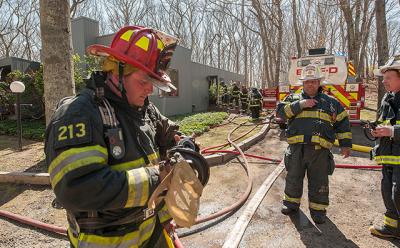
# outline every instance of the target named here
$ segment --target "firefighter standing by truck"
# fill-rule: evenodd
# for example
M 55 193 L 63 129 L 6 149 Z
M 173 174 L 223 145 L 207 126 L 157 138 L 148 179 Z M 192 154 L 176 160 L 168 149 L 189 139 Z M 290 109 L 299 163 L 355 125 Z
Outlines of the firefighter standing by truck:
M 287 172 L 282 211 L 285 215 L 296 213 L 299 208 L 303 191 L 303 181 L 306 172 L 308 177 L 309 207 L 311 216 L 315 223 L 320 224 L 325 223 L 326 213 L 326 209 L 329 203 L 329 182 L 328 175 L 332 174 L 335 167 L 332 154 L 330 150 L 336 137 L 339 141 L 341 152 L 344 157 L 348 157 L 350 153 L 350 148 L 352 145 L 350 127 L 347 113 L 337 100 L 323 93 L 320 85 L 323 78 L 320 69 L 317 65 L 308 65 L 303 70 L 299 80 L 303 85 L 303 89 L 301 94 L 291 94 L 282 102 L 277 106 L 277 115 L 288 121 L 287 136 L 287 140 L 289 145 L 285 152 L 284 161 Z
M 382 172 L 381 191 L 386 210 L 382 227 L 372 226 L 369 229 L 371 234 L 384 238 L 400 238 L 400 228 L 399 224 L 400 216 L 400 190 L 399 186 L 400 182 L 400 96 L 400 53 L 392 58 L 383 66 L 379 70 L 378 75 L 383 77 L 383 83 L 386 90 L 388 91 L 383 98 L 379 110 L 379 119 L 383 123 L 371 131 L 372 135 L 379 138 L 379 144 L 373 150 L 373 155 L 377 163 L 383 166 Z
M 249 102 L 249 108 L 251 112 L 251 115 L 253 120 L 257 120 L 260 116 L 260 113 L 262 109 L 262 96 L 258 89 L 254 87 L 253 87 L 251 91 Z
M 69 225 L 68 234 L 72 247 L 174 247 L 170 235 L 163 227 L 169 223 L 171 218 L 164 204 L 159 204 L 154 211 L 145 207 L 148 199 L 157 186 L 171 169 L 168 165 L 159 168 L 158 161 L 166 156 L 166 150 L 175 145 L 178 126 L 160 114 L 158 110 L 147 98 L 153 91 L 153 85 L 164 91 L 174 88 L 166 71 L 176 45 L 176 39 L 153 29 L 137 26 L 127 26 L 117 32 L 110 47 L 94 45 L 88 47 L 88 52 L 93 55 L 104 56 L 103 71 L 92 74 L 91 85 L 76 96 L 61 101 L 46 130 L 46 160 L 49 170 L 51 184 L 59 203 L 66 209 Z

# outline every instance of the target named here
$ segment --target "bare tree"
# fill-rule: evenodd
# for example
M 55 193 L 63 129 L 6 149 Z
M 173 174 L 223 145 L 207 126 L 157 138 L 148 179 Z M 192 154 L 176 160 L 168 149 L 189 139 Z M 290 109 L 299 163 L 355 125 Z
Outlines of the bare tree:
M 110 0 L 105 2 L 107 8 L 105 12 L 108 18 L 108 23 L 110 28 L 112 32 L 116 32 L 118 30 L 122 27 L 128 25 L 136 25 L 140 23 L 149 12 L 149 10 L 146 6 L 146 0 Z
M 376 24 L 372 20 L 374 16 L 374 0 L 330 0 L 326 1 L 314 0 L 296 0 L 288 1 L 276 0 L 268 1 L 254 0 L 250 1 L 238 0 L 132 0 L 70 0 L 71 5 L 69 11 L 71 17 L 85 16 L 98 20 L 100 24 L 100 34 L 104 34 L 114 32 L 124 25 L 141 25 L 153 27 L 174 35 L 180 38 L 180 44 L 190 49 L 193 61 L 244 74 L 245 79 L 266 87 L 287 79 L 287 73 L 292 55 L 301 56 L 306 49 L 324 46 L 329 53 L 342 52 L 347 53 L 350 60 L 354 62 L 359 75 L 368 75 L 368 69 L 377 62 L 376 34 Z M 39 59 L 40 43 L 38 4 L 38 0 L 0 0 L 0 7 L 4 13 L 0 17 L 0 56 L 18 56 L 30 59 Z M 389 49 L 389 55 L 400 51 L 400 32 L 398 17 L 400 13 L 397 0 L 386 0 L 386 12 Z
M 24 21 L 22 23 L 24 24 L 17 28 L 20 35 L 19 39 L 20 43 L 17 56 L 31 60 L 39 60 L 40 46 L 37 44 L 40 43 L 40 36 L 39 31 L 37 28 L 39 25 L 39 8 L 38 1 L 32 1 L 28 4 L 24 4 L 24 12 L 19 15 Z
M 12 4 L 7 1 L 0 1 L 0 8 L 2 11 L 0 26 L 0 51 L 3 51 L 2 55 L 6 57 L 13 55 L 13 50 L 16 46 L 15 42 L 16 43 L 20 34 L 18 30 L 25 25 L 26 19 L 23 19 L 21 15 L 21 10 L 24 6 L 24 3 L 21 1 L 17 1 Z
M 297 22 L 298 16 L 297 18 L 297 13 L 296 0 L 292 0 L 292 15 L 293 27 L 295 35 L 296 44 L 297 52 L 297 57 L 300 57 L 302 52 L 300 40 L 300 35 Z
M 70 10 L 68 1 L 40 0 L 40 25 L 42 44 L 42 54 L 44 89 L 46 124 L 48 124 L 51 116 L 55 110 L 56 104 L 63 98 L 75 94 L 75 87 L 73 73 L 72 48 L 70 14 L 69 10 Z
M 378 66 L 381 66 L 385 64 L 389 57 L 387 30 L 385 6 L 385 0 L 376 0 L 375 4 L 376 16 L 376 24 L 377 30 L 376 37 L 378 57 Z M 385 92 L 383 85 L 381 82 L 382 80 L 380 77 L 378 80 L 378 99 L 377 103 L 379 104 Z
M 355 0 L 353 5 L 350 5 L 350 2 L 346 0 L 339 0 L 340 5 L 339 5 L 344 15 L 344 18 L 346 22 L 347 32 L 347 42 L 349 58 L 354 64 L 357 71 L 357 75 L 361 75 L 364 69 L 363 59 L 362 59 L 365 54 L 365 48 L 366 46 L 370 28 L 375 12 L 375 10 L 370 6 L 373 1 L 369 0 L 362 1 L 360 0 Z
M 262 72 L 261 76 L 263 84 L 262 86 L 265 87 L 265 82 L 268 85 L 271 80 L 269 73 L 268 74 L 269 68 L 269 47 L 268 34 L 269 36 L 266 20 L 265 13 L 259 0 L 252 0 L 252 5 L 254 9 L 254 13 L 252 10 L 252 13 L 256 16 L 259 26 L 259 34 L 262 41 L 263 65 Z
M 86 0 L 72 0 L 72 3 L 70 7 L 70 12 L 71 18 L 75 18 L 77 16 L 75 16 L 77 12 L 78 6 L 84 2 Z

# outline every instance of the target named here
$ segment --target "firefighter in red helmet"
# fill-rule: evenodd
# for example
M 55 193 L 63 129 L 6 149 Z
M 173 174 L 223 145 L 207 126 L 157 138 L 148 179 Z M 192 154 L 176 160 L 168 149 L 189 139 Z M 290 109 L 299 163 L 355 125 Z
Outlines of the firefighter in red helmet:
M 64 99 L 59 104 L 46 131 L 45 149 L 51 184 L 58 202 L 66 209 L 69 226 L 68 234 L 72 247 L 174 247 L 171 232 L 167 227 L 171 219 L 167 209 L 162 201 L 155 209 L 148 209 L 146 204 L 153 191 L 171 169 L 168 165 L 162 167 L 157 163 L 166 156 L 166 151 L 176 144 L 178 126 L 163 116 L 147 97 L 153 93 L 153 86 L 167 92 L 175 88 L 166 72 L 176 46 L 176 39 L 159 31 L 139 26 L 127 26 L 117 32 L 110 46 L 90 45 L 87 50 L 89 54 L 104 57 L 102 72 L 94 72 L 87 83 L 88 87 L 76 96 Z

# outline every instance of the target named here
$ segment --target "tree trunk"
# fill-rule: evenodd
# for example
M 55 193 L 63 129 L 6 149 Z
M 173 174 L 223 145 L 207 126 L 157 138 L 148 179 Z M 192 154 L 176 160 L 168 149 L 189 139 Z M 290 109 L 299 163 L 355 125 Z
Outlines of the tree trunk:
M 275 68 L 274 72 L 273 79 L 274 80 L 270 86 L 274 87 L 278 85 L 280 80 L 280 75 L 282 51 L 282 47 L 283 27 L 283 15 L 281 7 L 281 1 L 279 0 L 274 0 L 274 4 L 277 10 L 277 17 L 278 21 L 277 26 L 277 39 L 276 50 L 275 59 L 276 57 L 275 64 Z
M 247 31 L 243 23 L 241 23 L 242 39 L 242 40 L 244 51 L 243 58 L 244 56 L 244 76 L 245 84 L 247 87 L 249 83 L 248 66 L 248 46 L 247 35 Z M 241 17 L 244 22 L 245 19 L 245 10 L 244 8 L 245 0 L 242 0 L 241 11 Z
M 388 43 L 387 30 L 386 16 L 385 7 L 385 0 L 376 0 L 375 4 L 376 18 L 376 22 L 377 30 L 376 43 L 377 41 L 378 62 L 378 66 L 383 66 L 389 57 Z M 379 106 L 382 98 L 385 93 L 385 90 L 382 83 L 382 78 L 378 76 L 378 99 L 377 103 L 379 108 Z
M 300 40 L 300 35 L 298 27 L 297 18 L 297 11 L 296 0 L 292 0 L 292 12 L 293 24 L 295 35 L 296 44 L 297 52 L 297 58 L 300 58 L 301 56 L 301 52 L 302 52 Z
M 268 40 L 269 34 L 267 30 L 266 24 L 266 20 L 265 20 L 262 8 L 261 3 L 259 0 L 252 0 L 252 5 L 256 12 L 256 17 L 259 25 L 260 31 L 260 36 L 262 45 L 263 63 L 263 71 L 261 79 L 262 81 L 263 87 L 264 89 L 264 85 L 268 85 L 268 87 L 270 86 L 271 82 L 271 78 L 269 72 L 269 62 L 268 55 L 270 51 L 270 49 L 268 49 Z
M 51 117 L 55 110 L 57 103 L 63 98 L 75 94 L 75 86 L 73 74 L 72 47 L 71 30 L 69 1 L 40 0 L 40 25 L 42 45 L 42 51 L 41 55 L 43 64 L 43 70 L 44 90 L 45 106 L 46 124 L 48 124 Z

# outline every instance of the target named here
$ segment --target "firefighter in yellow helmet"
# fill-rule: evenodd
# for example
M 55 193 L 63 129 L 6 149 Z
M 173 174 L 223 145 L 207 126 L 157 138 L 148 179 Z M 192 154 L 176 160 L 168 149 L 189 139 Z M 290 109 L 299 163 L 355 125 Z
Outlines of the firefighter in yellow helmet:
M 328 176 L 333 173 L 335 166 L 330 149 L 337 136 L 343 157 L 348 157 L 352 143 L 352 136 L 347 112 L 337 100 L 323 93 L 320 84 L 324 77 L 321 73 L 318 65 L 308 65 L 303 69 L 299 84 L 303 84 L 303 89 L 301 94 L 291 94 L 282 102 L 278 104 L 277 110 L 277 114 L 288 122 L 287 135 L 287 140 L 289 145 L 285 152 L 284 161 L 287 172 L 282 211 L 286 215 L 296 213 L 299 208 L 303 191 L 303 183 L 305 174 L 307 173 L 309 206 L 311 216 L 315 223 L 320 224 L 325 223 L 326 213 L 326 209 L 329 204 L 329 181 Z
M 147 207 L 148 198 L 171 169 L 168 165 L 158 167 L 158 162 L 166 156 L 166 151 L 176 144 L 178 126 L 163 116 L 147 97 L 153 93 L 153 85 L 164 91 L 175 89 L 166 71 L 176 46 L 175 38 L 155 30 L 139 26 L 127 26 L 117 32 L 110 47 L 99 45 L 88 46 L 88 54 L 104 57 L 103 71 L 94 73 L 88 81 L 88 87 L 76 96 L 64 99 L 60 103 L 47 128 L 45 146 L 46 160 L 49 170 L 51 185 L 58 201 L 66 210 L 69 225 L 68 234 L 72 247 L 101 247 L 105 248 L 122 247 L 174 247 L 170 232 L 166 228 L 171 218 L 164 204 L 159 204 L 153 210 Z
M 384 217 L 383 226 L 371 226 L 369 229 L 372 234 L 384 238 L 400 238 L 400 228 L 399 224 L 400 216 L 400 190 L 399 186 L 400 182 L 400 108 L 400 53 L 390 59 L 385 65 L 380 68 L 376 74 L 383 77 L 383 83 L 387 92 L 383 98 L 381 104 L 379 111 L 379 120 L 382 124 L 372 131 L 372 135 L 379 138 L 379 144 L 373 150 L 374 159 L 379 164 L 383 166 L 382 173 L 381 192 L 386 210 Z

